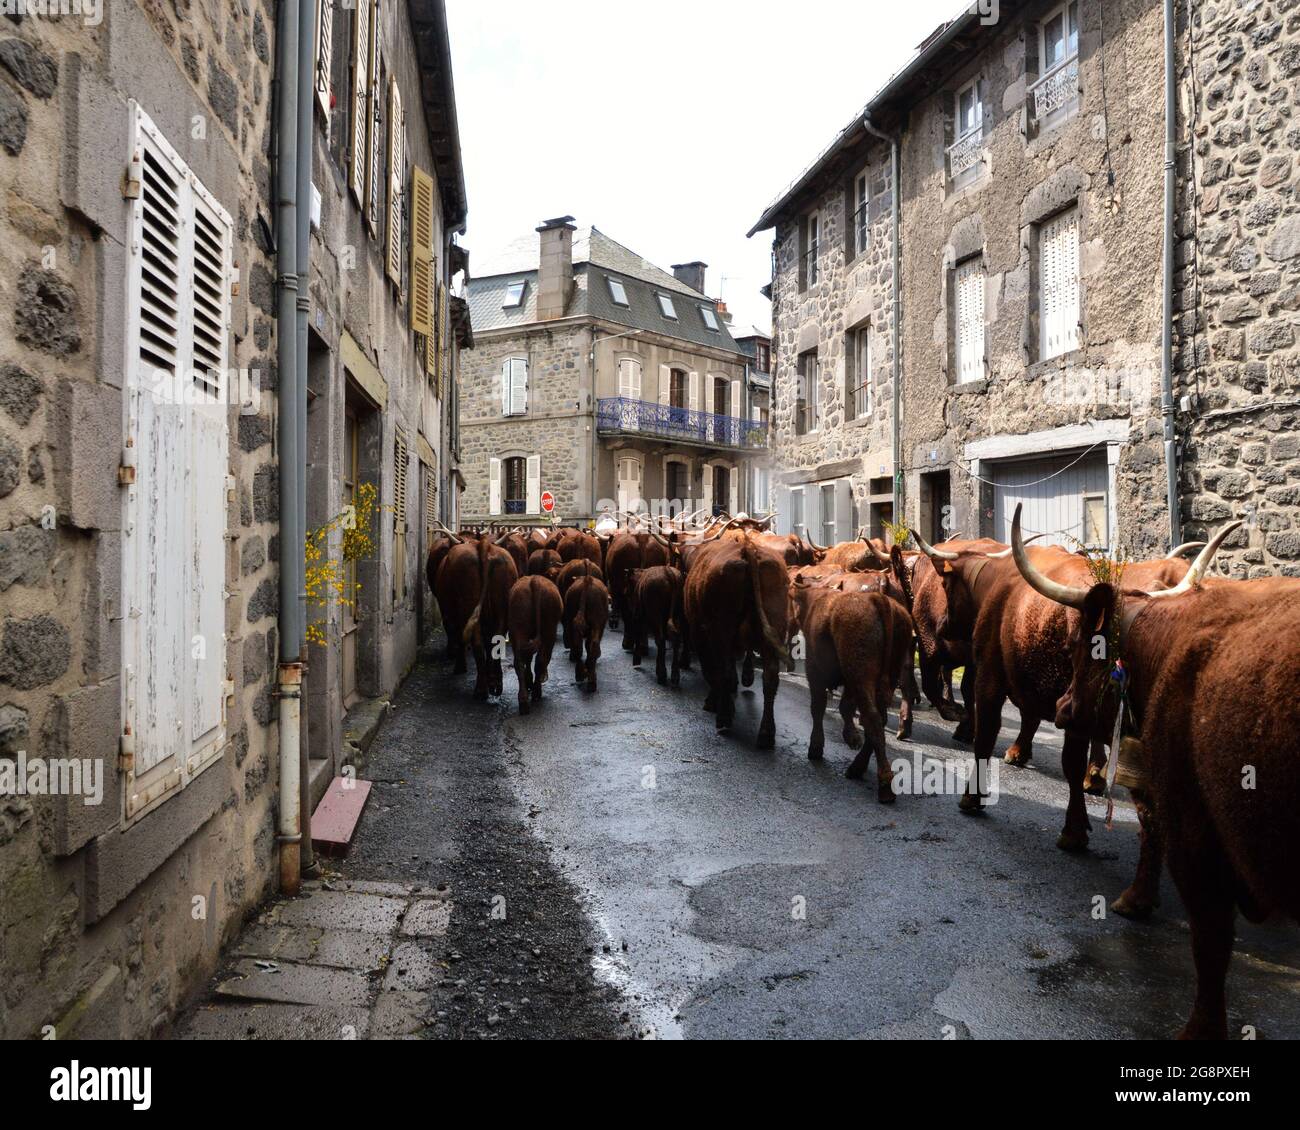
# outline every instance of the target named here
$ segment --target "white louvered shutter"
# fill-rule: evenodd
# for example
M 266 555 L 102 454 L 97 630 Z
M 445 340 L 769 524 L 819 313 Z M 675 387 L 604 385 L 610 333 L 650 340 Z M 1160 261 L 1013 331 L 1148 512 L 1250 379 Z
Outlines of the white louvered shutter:
M 962 382 L 983 378 L 984 334 L 984 280 L 981 262 L 977 256 L 957 266 L 955 274 L 957 324 L 956 329 L 958 380 Z
M 537 514 L 541 511 L 540 499 L 541 489 L 540 456 L 534 455 L 526 457 L 526 511 L 530 514 Z
M 497 458 L 489 458 L 489 514 L 496 515 L 501 514 L 501 460 Z
M 364 208 L 366 197 L 366 175 L 369 113 L 368 108 L 369 84 L 369 65 L 371 48 L 370 25 L 371 4 L 367 0 L 358 0 L 354 7 L 352 53 L 351 125 L 349 187 L 358 205 Z
M 527 412 L 528 402 L 528 362 L 524 359 L 515 359 L 512 363 L 512 400 L 513 414 L 523 414 Z
M 689 375 L 689 399 L 688 403 L 690 411 L 698 411 L 699 407 L 699 373 L 693 370 Z
M 333 0 L 317 0 L 317 24 L 315 75 L 315 91 L 318 104 L 328 124 L 330 114 L 330 101 L 332 76 Z
M 774 527 L 776 533 L 785 534 L 792 532 L 791 521 L 791 489 L 783 485 L 778 485 L 775 492 L 776 496 L 776 517 Z
M 669 405 L 671 398 L 671 368 L 667 365 L 659 365 L 659 389 L 658 402 L 662 405 Z
M 733 516 L 739 513 L 739 472 L 737 467 L 734 466 L 728 469 L 729 493 L 729 511 Z
M 1046 360 L 1063 354 L 1078 347 L 1079 297 L 1079 233 L 1077 208 L 1070 208 L 1045 223 L 1040 232 L 1040 296 L 1041 358 Z
M 386 179 L 382 174 L 383 94 L 381 87 L 381 0 L 373 0 L 370 13 L 370 30 L 368 110 L 368 139 L 366 173 L 366 194 L 365 215 L 372 238 L 377 238 L 381 230 L 382 197 Z
M 702 468 L 702 497 L 703 504 L 711 509 L 713 505 L 713 468 L 711 464 L 705 463 Z
M 853 521 L 853 492 L 851 480 L 847 479 L 841 479 L 835 483 L 835 524 L 837 540 L 844 541 L 849 539 L 854 532 Z
M 741 383 L 738 379 L 731 382 L 730 403 L 731 408 L 730 415 L 738 420 L 742 415 L 742 396 Z
M 404 133 L 402 123 L 401 99 L 396 78 L 391 78 L 389 89 L 388 191 L 386 268 L 389 279 L 400 286 L 402 270 L 402 240 L 403 218 L 402 200 L 404 180 Z
M 624 358 L 619 361 L 619 396 L 623 398 L 639 400 L 641 396 L 642 380 L 642 365 L 634 359 Z
M 126 772 L 126 818 L 132 819 L 179 788 L 218 757 L 225 744 L 225 545 L 228 471 L 227 376 L 233 241 L 231 218 L 204 189 L 143 111 L 130 103 L 131 164 L 139 170 L 140 194 L 130 205 L 127 292 L 127 440 L 137 472 L 123 502 L 122 586 L 124 614 L 122 632 L 123 718 L 134 739 L 134 761 Z

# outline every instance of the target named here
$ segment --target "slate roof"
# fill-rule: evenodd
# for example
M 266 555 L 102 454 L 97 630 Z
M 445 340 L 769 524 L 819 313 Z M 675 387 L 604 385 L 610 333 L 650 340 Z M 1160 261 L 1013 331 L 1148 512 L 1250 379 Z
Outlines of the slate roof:
M 717 311 L 713 300 L 591 226 L 573 233 L 574 290 L 565 316 L 588 316 L 706 346 L 741 353 Z M 533 232 L 513 242 L 502 251 L 479 262 L 466 290 L 475 331 L 535 324 L 539 249 L 539 237 Z M 510 283 L 525 282 L 523 300 L 519 308 L 502 307 Z M 629 303 L 627 307 L 615 304 L 607 281 L 612 277 L 623 284 Z M 661 292 L 671 297 L 678 317 L 674 320 L 664 317 L 657 301 Z M 715 310 L 718 330 L 710 330 L 702 318 L 701 308 Z

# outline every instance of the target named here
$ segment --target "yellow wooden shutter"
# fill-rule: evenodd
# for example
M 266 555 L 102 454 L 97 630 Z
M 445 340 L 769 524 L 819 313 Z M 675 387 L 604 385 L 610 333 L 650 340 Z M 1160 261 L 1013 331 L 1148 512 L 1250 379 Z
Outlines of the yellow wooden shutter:
M 365 176 L 369 117 L 368 107 L 370 40 L 370 5 L 362 0 L 354 9 L 352 55 L 353 68 L 349 187 L 358 205 L 364 208 L 366 184 Z
M 316 98 L 327 123 L 331 109 L 330 102 L 332 75 L 332 40 L 333 0 L 317 0 L 317 25 L 315 75 L 315 86 Z
M 401 107 L 401 100 L 396 78 L 391 78 L 389 90 L 388 196 L 387 242 L 387 273 L 389 278 L 399 285 L 401 281 L 402 221 L 402 191 L 404 176 L 404 152 Z
M 417 167 L 412 167 L 411 291 L 410 322 L 412 330 L 428 337 L 432 335 L 434 274 L 432 249 L 434 196 L 433 181 L 429 174 Z M 432 372 L 426 357 L 426 368 Z

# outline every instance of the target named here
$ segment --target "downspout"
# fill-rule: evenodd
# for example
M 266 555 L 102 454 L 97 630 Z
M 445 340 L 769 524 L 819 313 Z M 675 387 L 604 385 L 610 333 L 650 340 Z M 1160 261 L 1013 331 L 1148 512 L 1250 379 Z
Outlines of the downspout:
M 298 482 L 301 470 L 297 415 L 297 156 L 300 11 L 308 0 L 282 0 L 276 60 L 280 78 L 277 130 L 276 208 L 277 214 L 277 324 L 279 488 L 281 538 L 279 624 L 279 798 L 278 833 L 281 893 L 295 895 L 300 887 L 301 814 L 300 721 L 302 666 L 300 654 L 303 636 L 300 573 L 304 567 L 303 530 L 298 524 Z
M 869 134 L 889 144 L 891 153 L 892 273 L 892 312 L 891 317 L 892 353 L 892 404 L 893 520 L 896 524 L 903 522 L 903 476 L 901 442 L 901 415 L 902 393 L 901 385 L 900 242 L 900 162 L 898 137 L 888 135 L 873 125 L 870 111 L 865 111 L 862 120 L 864 128 Z
M 300 472 L 297 476 L 296 519 L 303 534 L 304 552 L 298 556 L 301 572 L 296 582 L 302 629 L 299 654 L 304 676 L 307 669 L 305 570 L 306 508 L 306 433 L 308 354 L 308 324 L 310 301 L 310 238 L 313 155 L 313 111 L 315 84 L 316 5 L 309 0 L 304 0 L 300 9 L 297 88 L 296 268 L 297 280 L 296 343 L 297 371 L 293 393 Z M 309 747 L 300 706 L 299 734 L 301 866 L 309 875 L 314 869 L 310 822 L 311 817 Z
M 1163 270 L 1162 287 L 1162 358 L 1161 409 L 1163 421 L 1167 500 L 1170 530 L 1170 548 L 1181 542 L 1181 524 L 1178 488 L 1177 445 L 1175 429 L 1175 408 L 1173 384 L 1173 294 L 1176 191 L 1175 168 L 1176 110 L 1175 55 L 1175 0 L 1164 0 L 1165 114 Z

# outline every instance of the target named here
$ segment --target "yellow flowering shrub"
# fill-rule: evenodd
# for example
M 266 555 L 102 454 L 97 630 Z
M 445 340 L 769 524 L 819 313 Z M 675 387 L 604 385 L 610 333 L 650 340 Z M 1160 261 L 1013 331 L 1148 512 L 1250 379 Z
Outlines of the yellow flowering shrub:
M 355 613 L 356 595 L 362 587 L 357 583 L 349 594 L 347 583 L 347 567 L 374 555 L 376 546 L 374 531 L 376 514 L 382 508 L 377 505 L 377 486 L 372 482 L 362 482 L 357 489 L 354 504 L 308 534 L 305 540 L 305 591 L 309 618 L 313 609 L 327 610 L 334 601 Z M 305 632 L 307 642 L 322 645 L 327 642 L 325 617 L 309 620 Z M 336 530 L 342 530 L 341 550 L 337 558 L 331 554 L 330 535 Z

